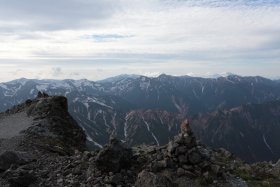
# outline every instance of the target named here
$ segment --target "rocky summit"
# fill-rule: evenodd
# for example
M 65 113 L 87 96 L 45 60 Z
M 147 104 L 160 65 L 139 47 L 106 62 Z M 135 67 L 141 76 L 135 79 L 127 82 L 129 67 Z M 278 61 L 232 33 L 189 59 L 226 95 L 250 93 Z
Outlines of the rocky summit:
M 115 137 L 111 136 L 108 143 L 99 150 L 91 151 L 87 150 L 85 132 L 68 113 L 67 98 L 58 96 L 50 96 L 40 92 L 34 100 L 28 100 L 24 103 L 16 106 L 0 114 L 0 186 L 9 187 L 65 186 L 100 187 L 128 186 L 143 187 L 185 187 L 218 186 L 223 187 L 280 186 L 280 161 L 274 164 L 267 162 L 247 164 L 223 148 L 211 149 L 199 142 L 190 129 L 183 131 L 163 146 L 153 145 L 144 145 L 129 147 L 127 142 L 119 140 Z

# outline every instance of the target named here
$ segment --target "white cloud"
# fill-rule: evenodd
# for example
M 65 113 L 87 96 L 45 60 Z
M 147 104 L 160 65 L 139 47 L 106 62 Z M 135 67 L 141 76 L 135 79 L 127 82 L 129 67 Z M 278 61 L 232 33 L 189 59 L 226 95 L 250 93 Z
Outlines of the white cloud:
M 118 8 L 119 0 L 47 0 L 49 1 L 41 0 L 23 0 L 25 1 L 11 0 L 8 1 L 4 0 L 0 0 L 0 13 L 1 21 L 6 24 L 6 28 L 11 30 L 15 29 L 24 30 L 59 30 L 86 27 L 90 26 L 111 17 L 111 16 Z
M 8 1 L 0 0 L 0 60 L 7 65 L 7 60 L 18 59 L 16 66 L 29 66 L 30 71 L 44 70 L 41 65 L 50 70 L 58 65 L 62 68 L 64 74 L 60 77 L 73 76 L 72 71 L 86 76 L 84 78 L 97 78 L 113 75 L 117 73 L 128 73 L 132 69 L 136 73 L 162 72 L 176 74 L 191 72 L 195 74 L 202 74 L 209 71 L 218 73 L 225 71 L 245 73 L 244 69 L 254 64 L 253 71 L 248 72 L 256 74 L 275 74 L 272 66 L 280 66 L 280 4 L 272 1 L 227 1 L 203 0 L 199 1 L 189 0 L 184 1 L 170 0 L 152 0 L 148 1 L 132 0 L 69 0 L 52 1 L 34 0 L 20 1 L 12 0 Z M 88 65 L 94 69 L 103 69 L 93 76 L 87 72 Z M 57 64 L 58 59 L 66 60 L 62 63 Z M 121 66 L 127 67 L 127 69 L 117 68 Z M 188 70 L 182 70 L 185 66 Z
M 144 72 L 139 74 L 149 77 L 156 77 L 160 75 L 161 74 L 163 73 L 161 72 Z
M 52 76 L 57 77 L 61 76 L 62 75 L 63 75 L 62 69 L 59 67 L 53 67 L 51 71 Z

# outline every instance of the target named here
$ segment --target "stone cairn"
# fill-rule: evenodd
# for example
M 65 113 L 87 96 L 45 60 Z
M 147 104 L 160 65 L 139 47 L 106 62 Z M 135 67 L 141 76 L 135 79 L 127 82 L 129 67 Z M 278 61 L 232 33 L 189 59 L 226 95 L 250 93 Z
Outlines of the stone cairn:
M 173 164 L 177 169 L 177 174 L 180 175 L 188 174 L 192 176 L 194 176 L 201 175 L 201 171 L 198 169 L 200 165 L 205 159 L 208 155 L 203 155 L 197 144 L 196 139 L 189 125 L 189 123 L 187 119 L 186 119 L 182 122 L 181 127 L 181 132 L 179 135 L 175 136 L 173 141 L 170 141 L 167 147 L 167 156 Z
M 192 178 L 200 177 L 207 178 L 211 177 L 212 178 L 217 178 L 221 170 L 219 166 L 213 164 L 212 159 L 213 159 L 212 154 L 209 149 L 197 142 L 195 137 L 190 127 L 187 119 L 184 119 L 181 125 L 181 133 L 174 137 L 174 139 L 168 143 L 168 145 L 164 147 L 159 152 L 158 150 L 156 158 L 152 162 L 151 171 L 155 172 L 159 172 L 168 169 L 168 168 L 174 171 L 177 176 L 184 176 Z

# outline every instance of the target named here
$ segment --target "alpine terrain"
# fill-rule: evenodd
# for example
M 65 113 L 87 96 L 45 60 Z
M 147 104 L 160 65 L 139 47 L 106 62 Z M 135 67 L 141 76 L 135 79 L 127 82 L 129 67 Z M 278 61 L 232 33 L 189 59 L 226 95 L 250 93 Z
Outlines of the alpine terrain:
M 157 186 L 176 187 L 193 186 L 197 187 L 208 186 L 228 187 L 279 186 L 280 182 L 280 161 L 274 164 L 268 162 L 256 163 L 251 165 L 244 162 L 225 149 L 211 149 L 197 141 L 189 125 L 183 121 L 181 132 L 171 138 L 169 142 L 163 146 L 153 145 L 129 146 L 112 135 L 109 140 L 100 150 L 89 151 L 86 145 L 86 134 L 68 112 L 67 99 L 62 96 L 51 96 L 40 92 L 34 100 L 28 100 L 7 110 L 0 114 L 0 186 L 10 187 L 65 186 L 73 187 L 121 186 L 129 186 L 144 187 Z
M 113 135 L 131 146 L 143 144 L 156 145 L 164 145 L 179 132 L 179 123 L 186 117 L 195 121 L 191 124 L 194 132 L 203 143 L 215 148 L 224 147 L 248 162 L 267 160 L 276 161 L 280 155 L 278 148 L 280 139 L 277 135 L 280 123 L 277 107 L 280 96 L 280 82 L 260 77 L 243 77 L 231 74 L 225 77 L 207 78 L 184 76 L 177 77 L 163 74 L 155 78 L 135 75 L 123 75 L 95 82 L 87 80 L 48 80 L 20 79 L 0 84 L 0 108 L 3 112 L 10 107 L 31 98 L 35 97 L 38 91 L 43 91 L 52 95 L 62 95 L 68 98 L 68 105 L 70 113 L 86 133 L 87 143 L 92 149 L 101 148 L 108 142 L 108 138 Z

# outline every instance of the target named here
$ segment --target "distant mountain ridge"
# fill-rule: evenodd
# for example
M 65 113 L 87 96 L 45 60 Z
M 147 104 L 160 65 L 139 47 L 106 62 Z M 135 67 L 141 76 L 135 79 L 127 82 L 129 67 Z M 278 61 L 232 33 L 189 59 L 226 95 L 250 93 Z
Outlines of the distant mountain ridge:
M 123 74 L 116 76 L 107 78 L 102 80 L 96 81 L 97 82 L 104 83 L 108 82 L 112 82 L 121 81 L 119 80 L 130 78 L 135 79 L 141 76 L 142 75 L 130 74 Z
M 87 139 L 94 148 L 101 148 L 112 134 L 131 145 L 135 145 L 145 143 L 150 144 L 161 145 L 167 143 L 170 137 L 178 133 L 180 123 L 183 118 L 196 115 L 201 116 L 206 113 L 238 107 L 243 104 L 254 103 L 263 103 L 280 99 L 280 82 L 257 76 L 255 77 L 243 77 L 236 75 L 230 75 L 226 77 L 212 78 L 205 78 L 185 76 L 172 76 L 163 74 L 157 77 L 133 76 L 122 76 L 104 81 L 74 80 L 69 79 L 65 80 L 50 80 L 20 79 L 5 83 L 0 83 L 0 110 L 3 111 L 12 106 L 22 102 L 29 98 L 34 98 L 38 91 L 44 91 L 52 95 L 62 95 L 67 97 L 69 102 L 69 111 L 76 120 L 85 131 L 87 135 Z M 274 159 L 270 156 L 264 157 L 257 157 L 257 159 Z M 241 155 L 246 153 L 233 150 L 229 150 Z M 212 136 L 210 132 L 209 137 Z
M 280 139 L 279 135 L 280 129 L 280 100 L 277 100 L 261 104 L 245 104 L 241 106 L 226 110 L 222 110 L 193 117 L 191 121 L 192 126 L 199 138 L 210 146 L 216 148 L 223 147 L 232 151 L 243 159 L 249 162 L 254 162 L 262 160 L 271 160 L 275 161 L 278 160 L 280 153 Z
M 202 112 L 207 112 L 216 110 L 220 108 L 231 108 L 246 103 L 261 103 L 265 101 L 273 100 L 279 98 L 279 83 L 271 80 L 260 77 L 241 77 L 236 75 L 232 75 L 227 77 L 222 77 L 215 79 L 208 79 L 196 77 L 183 76 L 177 77 L 163 74 L 156 78 L 140 77 L 136 79 L 132 79 L 128 78 L 121 81 L 103 85 L 104 92 L 108 94 L 112 94 L 123 98 L 141 108 L 150 109 L 163 109 L 168 111 L 177 112 L 185 114 L 196 114 Z

